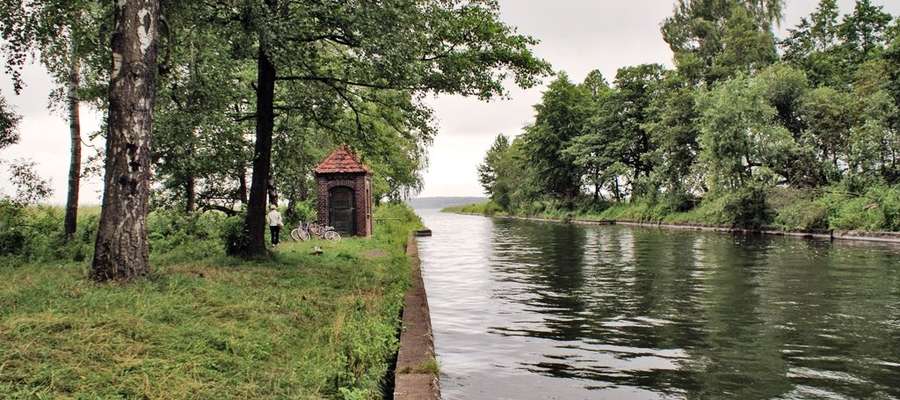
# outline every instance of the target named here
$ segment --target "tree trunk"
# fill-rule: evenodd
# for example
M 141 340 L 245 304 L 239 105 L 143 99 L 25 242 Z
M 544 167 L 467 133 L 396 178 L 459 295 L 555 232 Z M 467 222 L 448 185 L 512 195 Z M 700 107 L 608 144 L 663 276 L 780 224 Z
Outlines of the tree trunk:
M 193 173 L 189 173 L 185 183 L 185 194 L 186 198 L 185 209 L 186 213 L 191 213 L 195 211 L 196 207 L 196 180 Z
M 258 69 L 256 115 L 256 133 L 253 166 L 248 207 L 245 223 L 247 248 L 243 250 L 244 256 L 261 256 L 266 254 L 265 237 L 265 221 L 267 193 L 271 164 L 272 137 L 274 128 L 274 110 L 273 106 L 276 71 L 265 49 L 261 44 L 258 57 Z
M 309 197 L 309 187 L 308 187 L 306 178 L 305 176 L 300 179 L 300 181 L 297 192 L 300 201 L 306 201 Z
M 248 203 L 248 192 L 246 180 L 246 170 L 242 167 L 240 171 L 239 178 L 239 186 L 237 194 L 240 202 L 245 205 Z
M 188 162 L 188 167 L 186 168 L 185 187 L 185 211 L 189 214 L 195 211 L 196 207 L 196 178 L 194 170 L 194 162 Z M 187 159 L 194 157 L 195 149 L 194 142 L 195 144 L 195 139 L 193 129 L 187 133 L 189 139 L 188 148 L 188 152 L 183 156 Z
M 74 236 L 77 229 L 77 217 L 81 169 L 81 144 L 80 125 L 79 104 L 77 92 L 80 86 L 79 73 L 79 62 L 73 48 L 71 56 L 68 86 L 67 90 L 71 149 L 70 156 L 70 164 L 68 180 L 68 190 L 64 224 L 65 241 L 70 241 Z
M 276 185 L 273 177 L 270 177 L 267 181 L 267 186 L 268 200 L 269 204 L 278 205 L 278 193 Z
M 287 209 L 284 215 L 287 221 L 296 221 L 296 214 L 295 210 L 296 204 L 296 192 L 290 191 L 288 198 Z
M 617 202 L 621 202 L 622 198 L 619 186 L 619 177 L 615 175 L 614 180 L 614 195 L 617 201 Z
M 115 3 L 115 30 L 112 37 L 112 65 L 108 98 L 109 104 L 103 203 L 90 276 L 95 281 L 128 280 L 149 273 L 149 250 L 146 227 L 150 181 L 150 153 L 153 109 L 155 98 L 159 4 L 159 0 L 120 0 Z

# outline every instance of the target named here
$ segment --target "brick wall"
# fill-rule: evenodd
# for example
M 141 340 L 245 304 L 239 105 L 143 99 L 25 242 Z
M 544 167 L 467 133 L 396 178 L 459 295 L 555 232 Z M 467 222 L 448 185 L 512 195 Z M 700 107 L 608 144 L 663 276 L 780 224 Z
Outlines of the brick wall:
M 347 187 L 353 189 L 355 200 L 355 221 L 356 229 L 355 236 L 371 236 L 373 227 L 373 217 L 372 208 L 373 202 L 371 194 L 371 177 L 367 174 L 320 174 L 316 176 L 318 193 L 317 200 L 318 223 L 326 225 L 332 225 L 329 220 L 329 195 L 332 188 L 339 187 Z

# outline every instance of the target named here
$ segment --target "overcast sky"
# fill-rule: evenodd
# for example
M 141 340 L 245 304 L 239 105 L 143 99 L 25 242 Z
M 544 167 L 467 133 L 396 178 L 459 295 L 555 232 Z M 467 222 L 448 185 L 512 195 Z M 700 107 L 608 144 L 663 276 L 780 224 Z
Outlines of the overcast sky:
M 671 67 L 671 53 L 661 37 L 659 27 L 662 20 L 672 12 L 673 0 L 639 0 L 621 1 L 599 0 L 500 0 L 502 20 L 516 27 L 520 33 L 531 35 L 542 42 L 535 49 L 538 56 L 550 62 L 556 71 L 566 71 L 573 80 L 581 81 L 590 70 L 599 69 L 610 82 L 619 67 L 644 63 L 660 63 Z M 475 168 L 498 133 L 514 136 L 533 118 L 532 105 L 539 101 L 543 86 L 528 90 L 510 89 L 511 99 L 487 103 L 455 96 L 441 97 L 430 102 L 436 112 L 439 133 L 430 150 L 430 165 L 425 174 L 425 188 L 421 196 L 467 196 L 482 195 Z M 21 143 L 0 152 L 0 159 L 30 158 L 37 163 L 40 175 L 51 178 L 55 190 L 51 203 L 62 204 L 65 200 L 69 145 L 67 123 L 63 114 L 48 112 L 47 99 L 52 83 L 41 66 L 35 64 L 25 68 L 24 78 L 29 85 L 21 96 L 14 95 L 9 77 L 4 75 L 0 89 L 7 100 L 23 118 L 20 127 Z M 787 0 L 782 30 L 795 25 L 815 8 L 818 0 Z M 81 198 L 83 203 L 99 204 L 100 189 L 99 178 L 89 178 L 82 186 Z M 100 113 L 82 105 L 82 128 L 85 135 L 99 128 Z M 900 15 L 900 0 L 872 0 L 894 15 Z M 842 11 L 847 12 L 852 6 L 853 0 L 840 0 Z M 8 177 L 0 172 L 0 182 L 8 182 Z M 85 155 L 93 152 L 85 148 Z

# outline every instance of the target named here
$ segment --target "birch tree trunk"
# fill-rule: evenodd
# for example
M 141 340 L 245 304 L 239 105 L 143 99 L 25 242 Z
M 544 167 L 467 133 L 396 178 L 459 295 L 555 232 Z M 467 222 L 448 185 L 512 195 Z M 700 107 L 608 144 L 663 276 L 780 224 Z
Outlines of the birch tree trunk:
M 150 180 L 150 157 L 152 114 L 155 97 L 159 11 L 159 0 L 117 0 L 115 4 L 115 28 L 112 38 L 112 66 L 109 91 L 109 106 L 103 202 L 100 221 L 90 276 L 94 281 L 127 280 L 149 273 L 149 250 L 146 227 Z
M 77 228 L 77 217 L 81 170 L 81 144 L 78 90 L 80 85 L 79 72 L 80 64 L 73 48 L 71 57 L 67 92 L 71 148 L 67 200 L 65 212 L 64 229 L 65 237 L 67 241 L 73 238 Z

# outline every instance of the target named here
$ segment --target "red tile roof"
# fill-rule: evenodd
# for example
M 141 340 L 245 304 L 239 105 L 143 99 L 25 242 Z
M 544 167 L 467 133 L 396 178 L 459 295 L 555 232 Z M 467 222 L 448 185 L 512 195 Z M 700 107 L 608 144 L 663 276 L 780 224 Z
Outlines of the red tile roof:
M 314 171 L 318 174 L 339 173 L 370 173 L 370 169 L 360 161 L 356 155 L 344 144 L 334 151 L 319 164 Z

